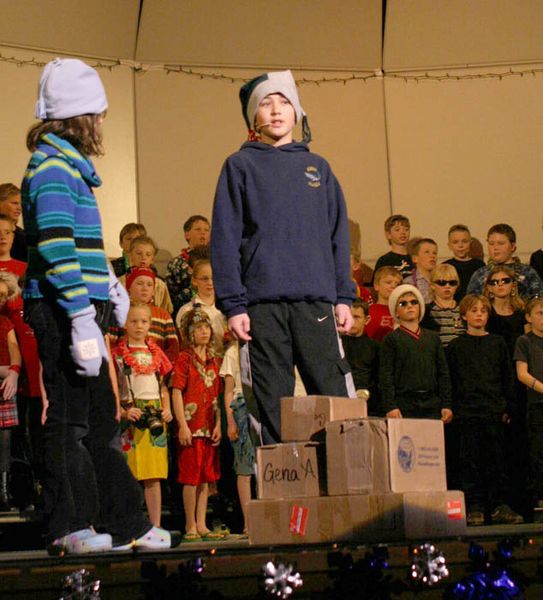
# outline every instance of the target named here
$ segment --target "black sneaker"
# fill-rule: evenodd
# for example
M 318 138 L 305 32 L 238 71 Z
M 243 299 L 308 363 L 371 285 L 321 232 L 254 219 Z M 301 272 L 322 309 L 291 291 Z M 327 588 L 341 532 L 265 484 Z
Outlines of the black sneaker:
M 505 504 L 500 504 L 491 514 L 491 520 L 493 524 L 520 524 L 524 522 L 523 517 L 512 510 L 509 506 Z
M 485 521 L 484 514 L 479 511 L 474 511 L 467 514 L 467 525 L 471 527 L 483 526 Z

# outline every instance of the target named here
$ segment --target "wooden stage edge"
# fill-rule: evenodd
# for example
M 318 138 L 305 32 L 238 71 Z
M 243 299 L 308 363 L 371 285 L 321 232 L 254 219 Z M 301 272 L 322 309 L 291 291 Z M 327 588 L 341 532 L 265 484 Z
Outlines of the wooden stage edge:
M 330 562 L 330 553 L 350 553 L 355 561 L 380 544 L 337 543 L 275 546 L 250 546 L 247 539 L 233 539 L 216 543 L 184 543 L 168 551 L 139 553 L 129 552 L 96 554 L 79 556 L 49 557 L 45 551 L 39 550 L 0 553 L 0 598 L 48 599 L 60 597 L 61 579 L 79 569 L 87 569 L 94 579 L 101 579 L 102 599 L 147 598 L 143 590 L 148 583 L 150 573 L 162 568 L 162 577 L 177 573 L 193 559 L 202 558 L 206 564 L 200 580 L 208 591 L 220 591 L 220 598 L 255 598 L 258 594 L 259 576 L 263 565 L 269 560 L 294 564 L 304 579 L 304 587 L 296 592 L 293 599 L 315 598 L 330 585 L 331 578 L 337 567 Z M 389 554 L 389 572 L 405 580 L 411 560 L 411 548 L 426 541 L 432 542 L 444 553 L 450 573 L 449 581 L 457 581 L 469 572 L 468 550 L 470 542 L 477 542 L 491 556 L 501 540 L 510 540 L 514 547 L 514 565 L 531 581 L 524 598 L 543 598 L 542 564 L 543 560 L 543 524 L 520 525 L 468 528 L 467 535 L 461 537 L 406 541 L 386 544 Z M 443 586 L 436 586 L 421 595 L 425 598 L 442 598 Z

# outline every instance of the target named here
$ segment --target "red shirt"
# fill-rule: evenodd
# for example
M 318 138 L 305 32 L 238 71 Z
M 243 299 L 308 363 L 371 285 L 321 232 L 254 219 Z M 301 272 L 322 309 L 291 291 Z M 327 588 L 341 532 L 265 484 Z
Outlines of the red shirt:
M 17 276 L 17 278 L 22 278 L 25 274 L 27 266 L 27 262 L 20 261 L 12 258 L 8 260 L 0 260 L 0 271 L 7 271 Z
M 220 360 L 215 357 L 208 357 L 204 362 L 197 356 L 193 348 L 182 350 L 175 364 L 171 383 L 173 388 L 181 389 L 183 397 L 183 402 L 187 424 L 194 437 L 210 437 L 216 422 L 216 414 L 219 390 L 219 374 Z
M 14 330 L 13 324 L 8 318 L 4 316 L 0 316 L 0 365 L 5 366 L 9 366 L 11 363 L 7 341 L 8 335 L 10 331 Z
M 393 331 L 394 327 L 394 319 L 389 311 L 388 305 L 374 303 L 369 308 L 369 320 L 364 329 L 364 334 L 371 338 L 381 342 L 387 334 Z

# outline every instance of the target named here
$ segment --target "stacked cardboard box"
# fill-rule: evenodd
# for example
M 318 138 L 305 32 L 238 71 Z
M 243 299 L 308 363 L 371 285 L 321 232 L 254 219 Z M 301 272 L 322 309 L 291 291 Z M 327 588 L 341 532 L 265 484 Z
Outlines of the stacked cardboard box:
M 448 491 L 446 486 L 443 423 L 435 420 L 366 418 L 365 400 L 314 396 L 305 398 L 282 398 L 282 438 L 285 443 L 259 448 L 257 452 L 258 500 L 250 501 L 248 513 L 249 540 L 253 544 L 293 544 L 350 540 L 369 543 L 424 539 L 437 536 L 457 536 L 465 533 L 465 505 L 462 491 Z

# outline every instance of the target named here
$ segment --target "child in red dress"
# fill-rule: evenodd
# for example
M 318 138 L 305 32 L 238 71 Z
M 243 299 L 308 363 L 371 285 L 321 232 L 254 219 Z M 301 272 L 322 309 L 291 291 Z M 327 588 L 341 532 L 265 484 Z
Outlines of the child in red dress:
M 223 539 L 224 535 L 209 530 L 206 525 L 206 514 L 208 495 L 208 484 L 219 480 L 219 455 L 217 449 L 221 436 L 220 408 L 218 404 L 220 363 L 213 350 L 213 335 L 211 323 L 206 313 L 201 310 L 196 309 L 188 312 L 181 323 L 181 334 L 185 346 L 175 364 L 172 380 L 173 394 L 173 406 L 178 427 L 178 481 L 183 484 L 183 499 L 186 521 L 186 532 L 182 541 L 194 541 Z

